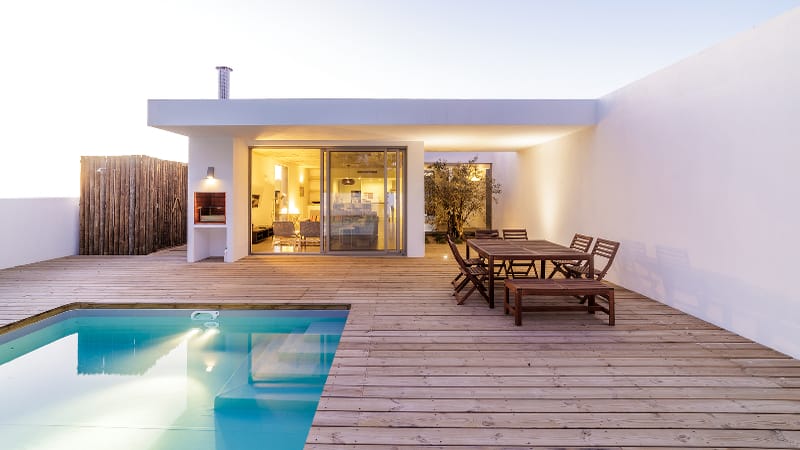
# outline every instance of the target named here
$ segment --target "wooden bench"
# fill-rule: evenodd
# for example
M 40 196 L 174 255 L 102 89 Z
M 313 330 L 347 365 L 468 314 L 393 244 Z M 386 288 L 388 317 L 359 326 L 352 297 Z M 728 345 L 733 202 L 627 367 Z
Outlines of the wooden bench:
M 522 311 L 556 311 L 585 310 L 592 315 L 596 311 L 605 312 L 609 317 L 609 326 L 613 326 L 615 322 L 614 309 L 614 288 L 604 284 L 600 281 L 589 279 L 505 279 L 504 314 L 514 313 L 515 325 L 520 326 L 522 322 Z M 553 295 L 576 296 L 586 296 L 588 300 L 587 305 L 541 306 L 522 306 L 522 299 L 523 295 Z M 596 303 L 595 298 L 598 294 L 607 299 L 608 308 Z M 514 298 L 513 305 L 510 301 L 511 294 Z

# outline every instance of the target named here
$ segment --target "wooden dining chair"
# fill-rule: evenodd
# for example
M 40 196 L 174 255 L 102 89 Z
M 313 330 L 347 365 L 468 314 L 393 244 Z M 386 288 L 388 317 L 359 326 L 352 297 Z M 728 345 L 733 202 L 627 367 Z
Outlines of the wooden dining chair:
M 517 262 L 510 260 L 504 262 L 504 267 L 507 275 L 512 278 L 523 277 L 529 277 L 532 270 L 534 277 L 538 278 L 538 274 L 533 261 Z M 509 229 L 502 229 L 502 236 L 503 240 L 528 240 L 527 231 L 526 229 L 509 228 Z
M 519 229 L 515 228 L 502 229 L 502 238 L 505 240 L 528 240 L 527 234 L 527 230 L 523 228 Z
M 590 236 L 576 233 L 571 241 L 570 248 L 583 252 L 588 252 L 594 238 Z M 557 272 L 567 277 L 567 270 L 563 267 L 568 265 L 572 266 L 579 265 L 581 261 L 575 260 L 552 260 L 551 262 L 554 266 L 552 271 L 547 278 L 552 278 Z
M 468 266 L 485 266 L 485 263 L 483 259 L 479 257 L 472 258 L 463 258 L 464 263 Z M 454 287 L 459 286 L 463 287 L 466 282 L 465 280 L 461 280 L 464 274 L 460 271 L 454 278 L 451 283 Z M 448 242 L 452 242 L 451 236 L 447 236 Z
M 475 229 L 475 239 L 500 239 L 500 232 L 496 229 Z M 504 265 L 498 265 L 495 271 L 495 276 L 498 277 L 502 276 L 504 270 Z
M 488 277 L 488 271 L 485 266 L 481 265 L 471 266 L 467 265 L 456 245 L 448 235 L 448 244 L 463 276 L 465 279 L 454 288 L 454 294 L 458 305 L 461 305 L 471 294 L 477 290 L 488 304 L 490 302 L 487 289 L 485 283 Z M 460 292 L 469 285 L 470 287 L 465 293 Z
M 475 239 L 499 239 L 500 237 L 498 230 L 494 229 L 476 229 L 475 232 Z
M 620 243 L 615 241 L 598 238 L 597 239 L 591 253 L 596 264 L 598 258 L 605 261 L 601 268 L 595 265 L 593 274 L 589 274 L 588 262 L 585 261 L 579 264 L 569 264 L 564 266 L 567 273 L 567 278 L 578 278 L 585 277 L 600 281 L 604 278 L 611 266 L 619 249 Z M 580 299 L 582 304 L 588 299 L 584 296 Z

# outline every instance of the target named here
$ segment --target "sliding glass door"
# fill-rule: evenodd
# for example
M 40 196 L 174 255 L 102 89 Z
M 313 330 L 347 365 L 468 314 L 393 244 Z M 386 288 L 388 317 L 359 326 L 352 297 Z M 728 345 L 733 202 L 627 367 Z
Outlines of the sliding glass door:
M 397 253 L 402 251 L 402 227 L 403 195 L 398 195 L 402 169 L 402 151 L 398 149 L 332 149 L 328 151 L 328 189 L 330 201 L 327 210 L 329 221 L 328 233 L 329 251 L 334 252 L 344 251 L 353 252 L 373 252 Z
M 402 254 L 404 250 L 404 148 L 280 148 L 254 147 L 251 152 L 251 222 L 253 230 L 251 253 L 369 253 Z

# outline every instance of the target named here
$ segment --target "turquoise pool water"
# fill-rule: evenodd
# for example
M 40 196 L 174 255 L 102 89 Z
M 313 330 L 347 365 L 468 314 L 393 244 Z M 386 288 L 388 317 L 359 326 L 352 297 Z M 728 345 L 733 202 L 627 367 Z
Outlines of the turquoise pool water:
M 116 310 L 96 309 L 70 311 L 0 337 L 0 448 L 48 450 L 82 449 L 149 450 L 211 449 L 216 450 L 299 449 L 303 447 L 347 317 L 346 310 L 220 310 L 193 314 L 194 310 Z

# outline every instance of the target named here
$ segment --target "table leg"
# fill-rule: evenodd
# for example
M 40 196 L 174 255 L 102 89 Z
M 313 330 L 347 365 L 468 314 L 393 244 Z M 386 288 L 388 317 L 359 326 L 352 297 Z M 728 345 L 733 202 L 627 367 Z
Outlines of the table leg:
M 613 326 L 615 323 L 615 316 L 614 295 L 614 290 L 610 290 L 608 299 L 609 321 L 609 326 Z
M 545 271 L 545 264 L 546 260 L 542 258 L 540 267 L 541 269 L 539 278 L 543 278 L 542 279 L 546 278 Z
M 489 256 L 487 261 L 488 263 L 488 267 L 489 275 L 488 273 L 489 281 L 488 285 L 489 307 L 494 309 L 494 257 Z

